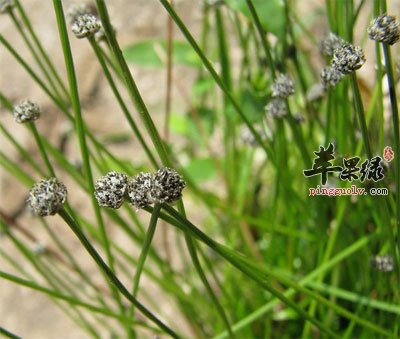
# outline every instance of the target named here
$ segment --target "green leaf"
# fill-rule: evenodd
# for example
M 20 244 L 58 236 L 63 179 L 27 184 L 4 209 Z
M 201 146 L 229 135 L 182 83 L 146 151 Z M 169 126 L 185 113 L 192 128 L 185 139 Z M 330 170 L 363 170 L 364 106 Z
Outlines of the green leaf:
M 123 49 L 124 56 L 129 63 L 140 66 L 144 66 L 160 68 L 164 66 L 163 60 L 165 60 L 167 53 L 167 45 L 165 40 L 155 39 L 146 40 L 135 43 Z M 175 41 L 173 43 L 173 63 L 176 65 L 182 65 L 194 67 L 201 67 L 201 61 L 188 43 L 184 41 Z
M 188 134 L 189 128 L 188 121 L 186 117 L 182 115 L 174 113 L 171 113 L 169 123 L 169 127 L 172 132 L 183 136 L 187 136 Z
M 285 23 L 285 16 L 284 5 L 282 0 L 253 0 L 253 3 L 263 27 L 268 33 L 269 31 L 280 38 L 285 31 L 284 27 Z M 248 8 L 246 4 L 246 0 L 225 0 L 228 6 L 235 10 L 240 12 L 251 20 L 251 15 Z
M 252 123 L 259 122 L 264 118 L 265 114 L 264 105 L 265 107 L 266 97 L 259 96 L 250 90 L 244 90 L 241 94 L 241 104 L 245 113 L 247 117 Z
M 216 174 L 216 170 L 212 159 L 208 158 L 204 158 L 200 159 L 195 159 L 189 163 L 184 167 L 185 171 L 191 178 L 192 182 L 198 183 L 209 180 L 215 178 Z

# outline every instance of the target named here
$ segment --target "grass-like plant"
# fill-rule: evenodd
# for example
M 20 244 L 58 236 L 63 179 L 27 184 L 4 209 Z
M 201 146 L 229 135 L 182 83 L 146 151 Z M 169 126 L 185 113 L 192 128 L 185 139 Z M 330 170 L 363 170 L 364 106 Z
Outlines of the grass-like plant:
M 104 0 L 96 0 L 92 8 L 82 4 L 66 14 L 61 0 L 52 0 L 64 60 L 65 72 L 54 65 L 51 52 L 46 50 L 20 0 L 0 0 L 0 13 L 11 20 L 27 49 L 18 52 L 10 39 L 0 32 L 1 53 L 9 52 L 74 129 L 69 142 L 77 141 L 81 166 L 72 163 L 65 149 L 48 140 L 35 121 L 47 118 L 35 99 L 13 103 L 5 88 L 0 88 L 1 113 L 5 116 L 0 129 L 10 147 L 0 150 L 0 165 L 27 189 L 26 212 L 35 216 L 29 228 L 22 213 L 9 210 L 4 195 L 0 208 L 1 242 L 12 245 L 25 261 L 17 260 L 1 246 L 0 279 L 45 294 L 90 337 L 136 338 L 158 336 L 205 338 L 311 338 L 395 338 L 400 336 L 400 141 L 397 97 L 396 44 L 400 38 L 399 24 L 391 14 L 385 1 L 327 1 L 302 19 L 297 10 L 302 2 L 270 0 L 266 1 L 241 0 L 203 1 L 200 38 L 193 35 L 191 23 L 184 22 L 173 1 L 161 0 L 150 5 L 169 14 L 165 40 L 142 41 L 127 47 L 120 45 Z M 142 155 L 125 158 L 117 155 L 85 120 L 70 39 L 86 39 L 115 99 L 115 120 L 121 110 L 138 148 L 129 153 Z M 131 67 L 161 67 L 167 70 L 165 112 L 150 111 L 131 71 Z M 80 242 L 100 274 L 96 278 L 87 272 L 87 266 L 54 229 L 53 221 L 62 222 Z M 40 156 L 31 155 L 13 132 L 17 123 L 27 127 Z M 186 89 L 174 73 L 175 64 L 189 68 L 197 76 L 192 88 Z M 190 109 L 174 114 L 171 92 L 175 85 Z M 327 21 L 327 36 L 311 29 L 316 12 Z M 19 329 L 0 322 L 0 335 L 18 339 Z M 373 82 L 364 81 L 359 69 L 374 61 Z M 41 243 L 38 229 L 42 228 L 51 242 L 32 250 L 32 245 Z M 73 203 L 76 192 L 87 198 L 84 210 Z M 122 243 L 109 230 L 117 229 L 128 239 Z M 153 243 L 157 231 L 164 237 L 161 248 Z M 364 50 L 375 50 L 376 61 L 366 59 Z M 361 27 L 360 16 L 372 20 L 369 26 Z M 182 40 L 173 39 L 179 29 Z

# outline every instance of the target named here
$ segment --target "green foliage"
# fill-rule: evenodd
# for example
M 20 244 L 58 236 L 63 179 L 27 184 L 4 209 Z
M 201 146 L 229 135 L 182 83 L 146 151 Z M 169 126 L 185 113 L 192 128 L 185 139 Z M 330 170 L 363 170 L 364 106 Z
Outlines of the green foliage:
M 299 17 L 301 2 L 273 0 L 226 0 L 222 3 L 207 1 L 202 8 L 200 33 L 193 28 L 195 24 L 182 21 L 183 14 L 167 0 L 158 1 L 176 26 L 170 41 L 173 50 L 169 55 L 165 37 L 138 41 L 121 49 L 104 1 L 96 0 L 97 11 L 106 35 L 107 43 L 90 38 L 88 42 L 116 101 L 108 119 L 126 119 L 129 131 L 106 130 L 100 135 L 83 112 L 62 2 L 53 0 L 66 72 L 53 64 L 53 52 L 44 49 L 20 1 L 15 0 L 16 7 L 7 14 L 28 49 L 19 52 L 8 38 L 0 34 L 1 53 L 9 52 L 46 95 L 59 120 L 73 127 L 57 144 L 35 121 L 20 127 L 6 113 L 0 125 L 0 134 L 12 147 L 0 150 L 0 166 L 12 176 L 10 183 L 23 186 L 26 191 L 41 178 L 55 175 L 67 184 L 70 203 L 53 219 L 35 219 L 8 208 L 7 203 L 0 208 L 0 256 L 0 279 L 46 295 L 90 337 L 136 338 L 158 336 L 205 338 L 312 338 L 394 338 L 399 336 L 400 302 L 399 234 L 400 208 L 400 170 L 397 92 L 392 51 L 395 47 L 375 45 L 376 63 L 371 84 L 359 72 L 348 75 L 336 86 L 323 91 L 318 99 L 312 101 L 307 94 L 317 83 L 320 65 L 329 61 L 319 54 L 317 42 L 323 36 L 314 25 L 322 15 L 342 37 L 358 39 L 355 29 L 361 26 L 360 16 L 371 17 L 387 11 L 385 1 L 374 1 L 373 9 L 362 2 L 330 0 L 316 4 L 305 17 Z M 127 194 L 117 193 L 126 200 L 120 210 L 100 208 L 93 193 L 96 179 L 110 171 L 125 172 L 129 190 L 133 179 L 139 172 L 153 173 L 163 166 L 173 167 L 187 182 L 181 199 L 170 205 L 158 200 L 137 211 L 128 201 Z M 384 145 L 393 146 L 395 158 L 388 164 L 383 181 L 340 180 L 337 173 L 328 176 L 328 186 L 322 187 L 320 176 L 304 177 L 303 170 L 312 168 L 315 151 L 331 142 L 335 143 L 334 166 L 343 165 L 343 158 L 358 156 L 363 160 L 382 153 Z M 160 103 L 148 107 L 127 64 L 140 68 L 152 67 L 168 71 L 168 65 L 183 66 L 193 75 L 191 83 L 182 83 L 174 67 L 165 98 L 160 94 Z M 287 115 L 278 118 L 266 115 L 265 106 L 273 100 L 272 85 L 281 71 L 295 80 L 295 94 L 281 100 Z M 368 190 L 369 194 L 356 196 L 311 196 L 309 188 L 348 188 L 352 185 Z M 9 98 L 25 95 L 9 88 L 0 88 L 0 109 L 11 116 L 14 103 Z M 78 239 L 93 262 L 87 265 L 69 244 Z M 374 257 L 384 255 L 393 258 L 393 268 L 384 272 Z M 33 143 L 26 147 L 14 129 L 26 127 Z M 391 123 L 386 117 L 385 81 L 389 89 Z M 20 329 L 0 327 L 0 334 L 13 337 Z M 388 195 L 371 195 L 370 188 L 389 188 Z M 154 199 L 152 190 L 143 189 L 145 199 Z M 31 249 L 45 240 L 45 249 Z M 59 233 L 60 224 L 70 228 Z M 361 48 L 373 48 L 370 42 Z M 152 239 L 157 233 L 161 242 Z M 375 60 L 366 60 L 369 67 Z
M 129 63 L 138 66 L 144 66 L 158 68 L 164 67 L 167 53 L 167 43 L 165 40 L 155 39 L 140 41 L 124 48 L 123 51 L 124 56 Z M 173 47 L 173 64 L 194 67 L 201 67 L 201 62 L 193 50 L 187 42 L 183 41 L 174 40 L 172 45 Z

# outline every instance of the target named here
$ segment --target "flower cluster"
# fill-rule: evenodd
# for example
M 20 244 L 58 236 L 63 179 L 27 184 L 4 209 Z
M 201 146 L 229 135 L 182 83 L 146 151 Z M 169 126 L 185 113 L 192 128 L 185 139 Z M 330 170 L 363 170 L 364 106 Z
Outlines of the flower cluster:
M 98 202 L 99 206 L 103 207 L 118 208 L 123 204 L 125 196 L 127 192 L 128 182 L 128 177 L 124 174 L 113 171 L 97 180 L 95 187 L 95 196 Z
M 374 40 L 380 42 L 386 43 L 392 45 L 400 39 L 400 35 L 399 24 L 393 16 L 387 15 L 381 15 L 373 20 L 370 24 L 368 28 L 368 34 L 371 40 Z
M 331 67 L 324 67 L 320 73 L 320 80 L 322 85 L 325 90 L 330 86 L 335 87 L 340 81 L 343 78 L 344 74 L 339 71 L 335 68 Z
M 320 84 L 325 92 L 330 86 L 333 87 L 337 85 L 346 74 L 349 74 L 361 68 L 366 61 L 363 50 L 359 47 L 347 42 L 338 36 L 330 32 L 327 37 L 321 41 L 319 45 L 321 52 L 325 55 L 332 56 L 331 65 L 322 69 L 320 73 Z
M 13 111 L 13 115 L 16 122 L 21 123 L 31 122 L 38 119 L 40 117 L 41 111 L 39 106 L 35 103 L 28 100 L 26 100 L 21 103 L 21 104 L 14 106 Z
M 266 112 L 271 116 L 271 117 L 280 119 L 285 117 L 287 115 L 287 111 L 286 104 L 282 99 L 278 98 L 274 99 L 272 99 L 265 107 Z
M 70 7 L 66 13 L 66 17 L 68 22 L 72 25 L 80 16 L 85 15 L 92 15 L 94 14 L 90 7 L 88 5 L 83 3 L 84 4 L 77 4 Z
M 282 74 L 281 73 L 271 86 L 272 94 L 273 97 L 278 98 L 286 98 L 291 95 L 294 94 L 295 90 L 294 87 L 294 83 L 292 79 L 286 75 Z
M 12 9 L 15 5 L 15 4 L 14 0 L 0 0 L 0 13 L 4 14 L 12 10 Z
M 340 48 L 335 49 L 331 63 L 332 66 L 335 70 L 344 74 L 349 74 L 357 70 L 362 67 L 366 60 L 364 54 L 363 50 L 358 46 L 353 45 L 349 43 L 344 43 Z
M 84 14 L 79 16 L 78 16 L 72 25 L 72 31 L 78 39 L 87 38 L 94 36 L 100 29 L 101 25 L 97 17 L 91 14 Z
M 242 142 L 246 145 L 254 147 L 258 147 L 261 146 L 257 140 L 256 139 L 254 135 L 251 131 L 247 126 L 244 126 L 240 131 L 239 135 Z M 255 127 L 256 132 L 258 133 L 262 141 L 264 142 L 268 139 L 268 135 L 264 129 L 260 127 Z
M 326 36 L 319 42 L 319 46 L 320 52 L 324 55 L 328 56 L 332 56 L 335 50 L 345 43 L 345 42 L 342 38 L 331 32 Z
M 383 272 L 389 272 L 393 271 L 394 267 L 394 262 L 392 257 L 390 256 L 374 256 L 376 257 L 372 257 L 370 260 L 371 267 L 375 268 L 380 271 Z
M 95 187 L 95 196 L 100 206 L 118 209 L 123 203 L 125 198 L 129 200 L 137 209 L 142 208 L 155 203 L 172 203 L 178 200 L 182 196 L 182 191 L 186 184 L 180 175 L 175 170 L 164 167 L 159 169 L 156 173 L 146 173 L 142 172 L 133 178 L 129 178 L 124 174 L 115 172 L 111 172 L 97 180 Z
M 54 215 L 61 210 L 66 200 L 67 194 L 67 190 L 64 184 L 56 178 L 49 178 L 41 181 L 37 183 L 31 188 L 27 202 L 35 215 L 41 216 L 45 216 Z

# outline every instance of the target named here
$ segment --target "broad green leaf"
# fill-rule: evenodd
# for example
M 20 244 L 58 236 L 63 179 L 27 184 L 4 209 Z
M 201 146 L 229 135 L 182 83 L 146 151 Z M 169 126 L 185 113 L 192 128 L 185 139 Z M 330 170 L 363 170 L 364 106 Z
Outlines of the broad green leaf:
M 285 23 L 285 16 L 284 5 L 282 0 L 253 0 L 253 3 L 258 15 L 262 25 L 267 32 L 270 32 L 279 37 L 281 37 L 285 31 L 284 27 Z M 225 0 L 229 7 L 233 9 L 242 13 L 251 20 L 251 15 L 249 10 L 246 4 L 246 0 Z
M 129 63 L 141 66 L 158 67 L 163 67 L 164 63 L 163 61 L 167 54 L 167 45 L 165 40 L 153 39 L 151 40 L 146 40 L 135 43 L 123 49 L 123 53 L 126 59 Z M 194 51 L 186 41 L 173 41 L 173 63 L 177 65 L 182 65 L 196 67 L 201 67 L 201 62 Z
M 208 158 L 204 158 L 200 159 L 195 159 L 189 163 L 185 167 L 185 171 L 191 178 L 192 182 L 198 183 L 209 180 L 215 178 L 216 174 L 216 170 L 212 159 Z
M 188 121 L 186 117 L 185 116 L 174 113 L 173 112 L 170 116 L 169 125 L 170 130 L 174 133 L 179 134 L 185 136 L 187 136 L 189 131 Z
M 264 107 L 266 102 L 266 97 L 257 96 L 253 91 L 248 90 L 244 90 L 241 95 L 241 104 L 244 112 L 249 120 L 253 123 L 261 121 L 265 115 Z

